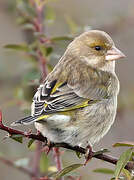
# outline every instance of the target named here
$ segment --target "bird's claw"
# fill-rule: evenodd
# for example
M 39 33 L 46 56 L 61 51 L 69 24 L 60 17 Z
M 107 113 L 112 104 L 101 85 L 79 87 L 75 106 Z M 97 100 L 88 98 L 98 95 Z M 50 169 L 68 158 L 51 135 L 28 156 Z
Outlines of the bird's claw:
M 87 163 L 92 159 L 93 155 L 93 153 L 92 148 L 89 144 L 86 148 L 85 158 L 86 160 L 84 164 L 85 167 Z
M 48 155 L 52 148 L 51 143 L 47 138 L 47 143 L 45 145 L 42 149 L 42 151 L 46 153 Z

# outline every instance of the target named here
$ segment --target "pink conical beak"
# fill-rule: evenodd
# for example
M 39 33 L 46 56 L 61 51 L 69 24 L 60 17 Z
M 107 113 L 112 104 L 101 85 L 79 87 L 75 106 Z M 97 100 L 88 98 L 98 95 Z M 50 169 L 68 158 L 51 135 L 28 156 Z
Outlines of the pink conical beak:
M 108 49 L 105 59 L 108 60 L 118 60 L 118 59 L 126 57 L 121 51 L 114 46 L 109 50 Z

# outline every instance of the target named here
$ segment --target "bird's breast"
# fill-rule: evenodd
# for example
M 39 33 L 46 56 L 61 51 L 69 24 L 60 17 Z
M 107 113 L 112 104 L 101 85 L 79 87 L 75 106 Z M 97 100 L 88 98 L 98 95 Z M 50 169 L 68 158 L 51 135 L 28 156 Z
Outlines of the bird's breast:
M 115 119 L 117 106 L 117 96 L 114 96 L 114 97 L 97 102 L 96 103 L 84 108 L 81 112 L 79 111 L 77 119 L 77 126 L 80 127 L 81 141 L 85 142 L 85 140 L 88 140 L 91 145 L 92 145 L 99 141 L 108 131 L 113 123 Z

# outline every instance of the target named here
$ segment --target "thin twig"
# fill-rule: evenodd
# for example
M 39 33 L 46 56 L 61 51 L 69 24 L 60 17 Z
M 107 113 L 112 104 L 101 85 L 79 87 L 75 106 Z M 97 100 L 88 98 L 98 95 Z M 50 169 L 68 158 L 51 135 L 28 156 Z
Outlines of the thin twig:
M 58 147 L 54 147 L 53 150 L 53 154 L 55 161 L 58 172 L 59 171 L 63 170 L 62 169 L 62 163 L 61 158 L 61 154 Z M 62 177 L 58 180 L 64 180 L 64 177 Z
M 46 65 L 46 61 L 48 61 L 46 59 L 42 54 L 40 50 L 37 51 L 39 63 L 42 77 L 42 80 L 44 80 L 48 73 Z
M 59 150 L 59 148 L 55 147 L 53 149 L 53 153 L 56 164 L 57 170 L 60 171 L 62 170 L 62 165 L 60 156 L 61 154 Z
M 26 168 L 18 166 L 15 165 L 15 163 L 3 157 L 0 157 L 0 162 L 2 162 L 7 165 L 16 169 L 30 176 L 31 177 L 35 177 L 35 174 L 33 172 Z
M 42 6 L 37 6 L 35 2 L 35 10 L 37 15 L 35 20 L 34 21 L 35 32 L 42 34 L 44 33 L 44 28 L 43 24 L 44 18 L 44 4 L 40 5 Z M 48 73 L 46 64 L 47 60 L 46 57 L 44 57 L 42 53 L 38 47 L 37 52 L 38 56 L 38 60 L 40 68 L 42 75 L 42 79 L 43 81 L 46 77 Z M 62 164 L 60 155 L 59 148 L 55 147 L 53 149 L 54 157 L 56 164 L 57 169 L 59 172 L 62 168 Z M 44 45 L 45 43 L 44 44 L 44 40 L 43 38 L 43 42 L 41 37 L 40 36 L 38 40 L 39 42 L 40 43 Z M 36 162 L 38 157 L 38 160 L 39 161 L 39 156 L 38 156 L 39 152 L 38 150 L 35 155 L 36 157 L 35 158 Z M 36 171 L 39 163 L 39 162 L 37 162 L 36 163 L 35 167 Z M 59 179 L 61 180 L 65 179 L 63 178 Z
M 42 6 L 37 6 L 35 2 L 35 8 L 36 14 L 37 14 L 35 19 L 34 19 L 33 23 L 35 30 L 36 33 L 44 34 L 44 24 L 43 26 L 44 22 L 43 24 L 44 18 L 44 4 L 40 5 Z M 46 57 L 43 56 L 39 48 L 37 50 L 38 60 L 40 68 L 42 75 L 42 79 L 43 81 L 46 77 L 48 73 L 47 70 L 46 61 L 47 63 Z M 43 37 L 39 37 L 38 41 L 42 44 L 45 45 L 44 43 L 44 39 L 41 38 Z
M 44 30 L 43 22 L 44 20 L 44 5 L 39 6 L 35 3 L 32 2 L 34 1 L 30 1 L 32 6 L 34 6 L 36 13 L 36 17 L 33 21 L 34 28 L 36 33 L 38 33 L 43 34 Z M 36 148 L 35 153 L 33 159 L 33 171 L 36 175 L 36 177 L 39 177 L 40 173 L 40 162 L 41 152 L 42 142 L 40 141 L 39 140 L 36 144 Z M 39 46 L 36 51 L 37 51 L 37 53 L 38 57 L 37 55 L 38 64 L 39 64 L 42 77 L 42 80 L 46 78 L 47 74 L 46 59 L 42 54 L 39 48 Z M 42 43 L 41 39 L 39 36 L 38 40 L 41 44 Z M 37 135 L 41 135 L 40 133 Z M 37 179 L 32 179 L 35 180 Z
M 14 128 L 10 128 L 4 125 L 3 126 L 2 119 L 2 115 L 0 112 L 0 129 L 9 133 L 10 135 L 11 136 L 15 134 L 22 135 L 24 137 L 43 142 L 46 144 L 47 144 L 47 138 L 42 136 L 41 134 L 37 134 L 29 133 L 13 129 Z M 86 153 L 86 149 L 78 146 L 72 146 L 68 144 L 64 143 L 55 143 L 51 142 L 50 145 L 52 147 L 61 147 L 67 149 L 84 154 Z M 99 159 L 110 163 L 116 165 L 116 164 L 118 160 L 118 159 L 108 155 L 104 154 L 98 154 L 96 155 L 94 151 L 93 154 L 93 158 Z M 134 163 L 132 162 L 128 162 L 126 166 L 125 167 L 126 169 L 130 171 L 134 169 Z
M 39 177 L 40 175 L 40 162 L 41 152 L 42 142 L 38 141 L 36 143 L 36 149 L 32 160 L 33 162 L 32 161 L 33 166 L 32 171 L 33 173 L 34 171 L 35 177 Z

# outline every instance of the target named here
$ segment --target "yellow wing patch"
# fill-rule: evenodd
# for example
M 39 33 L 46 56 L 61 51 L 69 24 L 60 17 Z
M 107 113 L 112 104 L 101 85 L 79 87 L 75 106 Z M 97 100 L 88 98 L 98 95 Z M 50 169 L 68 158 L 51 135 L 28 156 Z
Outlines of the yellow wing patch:
M 89 105 L 89 101 L 86 101 L 82 103 L 83 104 L 78 105 L 68 108 L 62 110 L 60 111 L 65 111 L 65 115 L 67 113 L 68 115 L 68 111 L 74 110 L 80 108 L 85 107 Z M 44 119 L 49 118 L 52 114 L 48 115 L 43 115 L 36 119 L 38 120 L 36 121 Z M 60 112 L 55 112 L 58 113 Z
M 72 91 L 72 100 L 70 97 L 71 97 L 71 94 L 67 100 L 67 96 L 68 90 L 67 93 L 65 95 L 65 100 L 64 98 L 62 99 L 61 97 L 60 101 L 58 98 L 59 102 L 59 103 L 58 105 L 58 100 L 56 103 L 56 98 L 53 104 L 53 100 L 51 105 L 51 100 L 50 98 L 50 103 L 49 100 L 47 101 L 49 102 L 48 104 L 46 103 L 44 104 L 44 108 L 45 112 L 50 114 L 54 114 L 62 112 L 66 113 L 66 112 L 75 110 L 81 108 L 83 108 L 90 105 L 91 104 L 95 102 L 96 101 L 88 100 L 90 99 L 85 99 L 80 97 L 76 97 L 78 96 L 73 92 Z M 56 95 L 56 93 L 55 93 L 60 87 L 61 86 L 66 85 L 65 82 L 60 82 L 62 81 L 58 82 L 54 85 L 54 86 L 50 94 L 50 97 L 54 92 L 55 94 Z M 48 115 L 44 115 L 40 117 L 39 116 L 38 120 L 44 119 L 50 117 L 50 115 L 46 116 Z M 73 97 L 74 99 L 74 104 L 73 101 Z M 69 100 L 70 99 L 70 102 L 69 104 Z M 55 95 L 55 98 L 57 97 Z M 64 104 L 65 102 L 65 106 Z M 61 108 L 60 106 L 61 104 Z M 57 105 L 57 109 L 56 107 Z M 49 106 L 48 105 L 49 103 Z
M 64 83 L 56 83 L 56 84 L 52 90 L 51 94 L 52 94 L 56 91 L 58 87 L 62 85 Z
M 40 120 L 45 119 L 51 116 L 49 115 L 44 115 L 40 116 L 38 119 L 37 117 L 37 121 Z
M 87 100 L 78 105 L 68 108 L 63 109 L 62 111 L 68 111 L 77 109 L 85 107 L 89 105 L 89 100 Z

